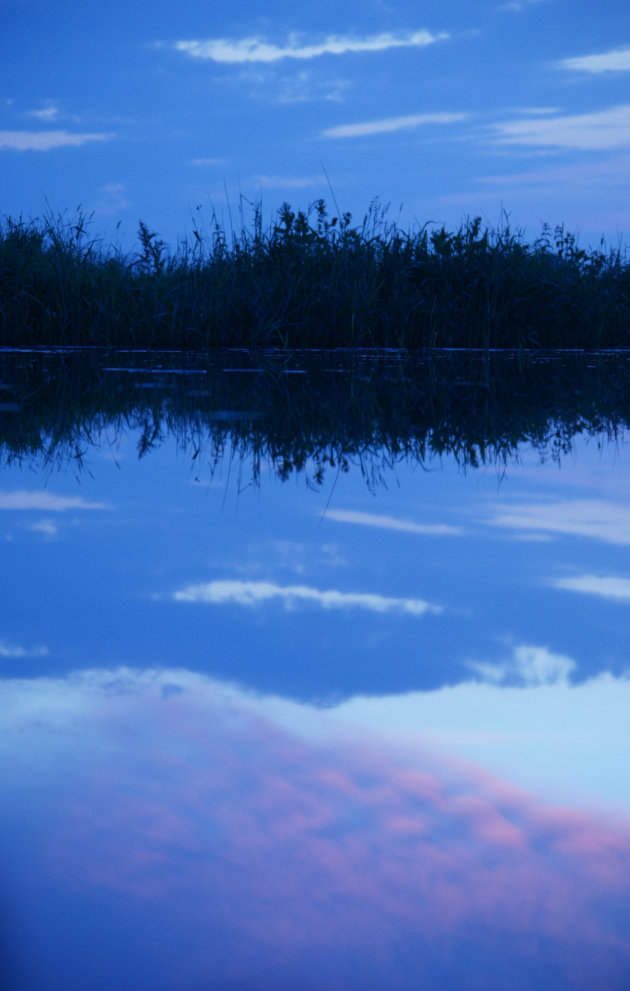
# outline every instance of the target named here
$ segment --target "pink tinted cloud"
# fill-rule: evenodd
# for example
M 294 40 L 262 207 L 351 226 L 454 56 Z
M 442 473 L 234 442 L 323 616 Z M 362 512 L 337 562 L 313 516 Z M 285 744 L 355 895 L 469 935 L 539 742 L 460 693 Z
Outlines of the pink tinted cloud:
M 47 832 L 48 868 L 59 885 L 100 898 L 114 891 L 139 911 L 161 920 L 177 909 L 176 931 L 198 932 L 197 961 L 219 940 L 235 949 L 246 944 L 259 969 L 298 975 L 307 959 L 326 986 L 334 986 L 349 961 L 365 969 L 362 988 L 386 980 L 389 988 L 407 988 L 405 966 L 430 991 L 458 970 L 449 955 L 472 940 L 486 967 L 532 976 L 510 986 L 537 989 L 547 966 L 565 988 L 622 988 L 617 975 L 630 972 L 630 948 L 624 936 L 630 899 L 630 829 L 627 823 L 612 824 L 573 810 L 541 806 L 533 797 L 474 768 L 419 753 L 403 757 L 376 741 L 311 743 L 273 725 L 252 705 L 232 700 L 229 715 L 218 698 L 197 702 L 187 695 L 165 699 L 140 697 L 125 703 L 125 720 L 139 728 L 123 747 L 109 748 L 88 780 L 77 781 L 72 801 L 56 812 L 57 830 Z M 238 967 L 227 954 L 222 980 L 236 980 Z M 106 742 L 110 745 L 113 722 L 109 711 Z

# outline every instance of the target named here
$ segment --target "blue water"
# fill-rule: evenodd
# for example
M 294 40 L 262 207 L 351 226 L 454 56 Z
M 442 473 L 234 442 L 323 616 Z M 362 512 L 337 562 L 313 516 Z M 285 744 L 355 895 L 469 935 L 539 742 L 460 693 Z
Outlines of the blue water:
M 559 463 L 524 446 L 511 464 L 464 470 L 453 461 L 352 463 L 348 472 L 330 468 L 320 485 L 301 473 L 282 483 L 268 464 L 255 479 L 251 462 L 228 449 L 218 465 L 207 451 L 194 458 L 168 438 L 139 460 L 137 434 L 103 430 L 82 460 L 55 467 L 31 462 L 3 468 L 0 481 L 3 592 L 0 607 L 1 732 L 0 917 L 6 986 L 17 991 L 202 991 L 302 989 L 624 989 L 630 986 L 630 782 L 629 778 L 630 462 L 625 442 L 581 437 Z

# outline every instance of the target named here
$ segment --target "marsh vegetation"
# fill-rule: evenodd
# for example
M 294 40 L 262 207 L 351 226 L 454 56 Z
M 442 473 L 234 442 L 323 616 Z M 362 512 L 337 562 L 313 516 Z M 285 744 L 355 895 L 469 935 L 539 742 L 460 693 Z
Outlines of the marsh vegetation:
M 630 346 L 630 263 L 620 249 L 584 250 L 564 227 L 545 227 L 532 245 L 506 221 L 499 229 L 483 228 L 480 217 L 465 221 L 455 233 L 429 224 L 407 232 L 388 219 L 387 210 L 373 202 L 359 225 L 348 214 L 330 215 L 324 201 L 318 200 L 306 211 L 295 212 L 286 203 L 266 228 L 259 207 L 252 207 L 252 221 L 227 232 L 214 214 L 206 224 L 197 213 L 191 236 L 173 251 L 142 221 L 138 230 L 138 250 L 126 254 L 91 237 L 89 220 L 80 213 L 73 219 L 49 216 L 41 220 L 4 219 L 0 225 L 0 329 L 4 346 L 56 345 L 165 348 L 252 347 L 317 348 L 403 348 L 415 351 L 430 348 L 617 348 Z

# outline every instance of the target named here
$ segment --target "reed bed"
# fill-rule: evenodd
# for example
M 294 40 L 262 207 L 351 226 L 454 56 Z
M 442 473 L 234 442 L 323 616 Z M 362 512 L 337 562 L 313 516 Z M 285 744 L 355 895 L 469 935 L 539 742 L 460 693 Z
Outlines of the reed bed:
M 73 346 L 210 348 L 235 346 L 300 348 L 373 347 L 420 349 L 452 347 L 479 348 L 617 348 L 630 346 L 630 263 L 621 250 L 584 250 L 564 227 L 546 227 L 531 245 L 519 230 L 512 230 L 507 219 L 499 229 L 483 228 L 480 217 L 465 221 L 455 233 L 428 225 L 404 232 L 376 201 L 357 225 L 349 214 L 331 216 L 323 199 L 304 211 L 295 212 L 286 203 L 265 229 L 260 207 L 252 207 L 252 223 L 229 235 L 213 215 L 208 225 L 196 221 L 191 236 L 173 251 L 143 222 L 139 222 L 137 251 L 126 254 L 91 237 L 89 219 L 80 213 L 73 219 L 50 216 L 33 220 L 5 218 L 0 223 L 0 343 L 6 346 Z

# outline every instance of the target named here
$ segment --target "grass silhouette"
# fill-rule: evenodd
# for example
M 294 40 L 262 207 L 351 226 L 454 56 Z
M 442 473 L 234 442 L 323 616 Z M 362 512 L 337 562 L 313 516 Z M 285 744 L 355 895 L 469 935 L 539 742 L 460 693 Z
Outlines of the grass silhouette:
M 483 228 L 480 217 L 465 221 L 455 233 L 426 225 L 410 233 L 388 219 L 387 210 L 374 201 L 358 226 L 349 213 L 330 217 L 325 202 L 319 199 L 304 213 L 284 204 L 266 229 L 260 207 L 254 207 L 251 226 L 229 236 L 213 214 L 209 225 L 195 224 L 190 241 L 182 241 L 174 252 L 141 220 L 138 231 L 139 250 L 129 255 L 89 237 L 89 219 L 79 212 L 71 221 L 60 215 L 31 220 L 4 218 L 0 225 L 0 333 L 3 346 L 60 345 L 201 348 L 242 346 L 295 348 L 380 347 L 416 350 L 439 347 L 490 348 L 617 348 L 630 346 L 630 263 L 620 250 L 584 250 L 564 227 L 545 227 L 532 245 L 506 221 L 499 229 Z

